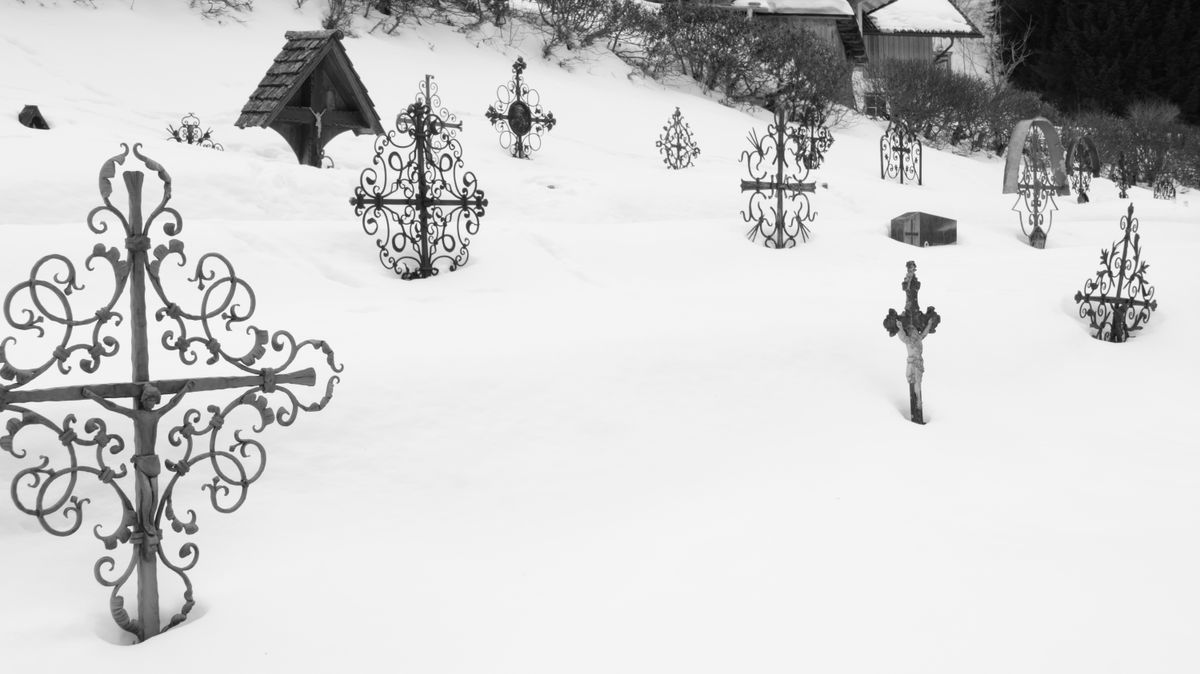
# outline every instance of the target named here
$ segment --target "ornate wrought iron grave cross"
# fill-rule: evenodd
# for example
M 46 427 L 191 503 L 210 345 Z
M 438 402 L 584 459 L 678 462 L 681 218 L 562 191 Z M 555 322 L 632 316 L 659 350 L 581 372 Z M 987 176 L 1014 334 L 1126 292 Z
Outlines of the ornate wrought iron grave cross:
M 1114 243 L 1111 249 L 1102 249 L 1100 258 L 1101 266 L 1094 278 L 1085 281 L 1083 289 L 1075 294 L 1074 299 L 1079 306 L 1080 316 L 1088 319 L 1097 339 L 1117 343 L 1126 341 L 1133 331 L 1140 330 L 1157 306 L 1154 287 L 1148 284 L 1145 277 L 1149 264 L 1141 261 L 1140 236 L 1137 232 L 1139 223 L 1133 216 L 1134 206 L 1129 204 L 1127 215 L 1122 217 L 1120 225 L 1124 233 L 1123 240 Z M 1121 248 L 1118 254 L 1118 243 Z
M 922 145 L 917 137 L 902 120 L 893 117 L 880 140 L 880 159 L 881 179 L 898 178 L 901 184 L 914 181 L 921 186 L 923 175 Z
M 768 126 L 766 136 L 759 137 L 754 129 L 748 137 L 752 149 L 742 152 L 741 161 L 746 163 L 750 178 L 741 180 L 741 191 L 750 193 L 747 210 L 742 212 L 744 221 L 753 224 L 746 236 L 754 242 L 760 234 L 766 247 L 778 249 L 795 247 L 797 235 L 805 242 L 810 234 L 805 223 L 814 221 L 816 214 L 812 212 L 808 194 L 815 192 L 815 182 L 806 182 L 810 167 L 807 159 L 808 135 L 800 127 L 786 123 L 786 109 L 782 104 L 776 107 L 774 124 Z
M 405 279 L 425 278 L 438 274 L 438 262 L 447 263 L 450 272 L 468 262 L 470 237 L 477 233 L 488 202 L 473 172 L 458 173 L 464 166 L 461 147 L 453 132 L 463 127 L 442 105 L 432 76 L 426 74 L 414 102 L 396 119 L 396 129 L 376 138 L 373 165 L 362 172 L 359 184 L 351 201 L 366 233 L 375 236 L 381 263 Z M 398 213 L 392 206 L 403 207 Z
M 522 75 L 527 66 L 522 56 L 512 65 L 513 79 L 497 88 L 497 102 L 491 104 L 485 114 L 488 119 L 499 132 L 501 146 L 510 150 L 514 158 L 529 158 L 529 153 L 541 148 L 541 135 L 551 130 L 557 122 L 552 112 L 544 112 L 540 104 L 540 94 L 524 81 Z
M 90 489 L 115 495 L 120 519 L 94 527 L 94 534 L 110 551 L 129 543 L 129 561 L 102 556 L 93 567 L 97 581 L 111 589 L 109 606 L 114 622 L 143 641 L 182 622 L 195 604 L 188 573 L 198 561 L 198 546 L 187 540 L 174 552 L 165 546 L 168 525 L 176 534 L 190 535 L 197 531 L 195 510 L 176 511 L 176 485 L 194 469 L 214 474 L 201 488 L 216 511 L 229 513 L 239 508 L 265 467 L 266 451 L 256 436 L 272 424 L 291 426 L 300 411 L 319 411 L 329 402 L 341 368 L 323 340 L 298 341 L 287 331 L 268 332 L 247 323 L 256 308 L 255 294 L 223 255 L 208 252 L 198 259 L 192 279 L 199 300 L 178 302 L 164 282 L 166 267 L 188 264 L 181 238 L 182 217 L 168 205 L 172 183 L 164 167 L 142 155 L 135 144 L 131 153 L 163 182 L 162 201 L 144 218 L 142 194 L 145 172 L 130 170 L 121 172 L 130 205 L 123 213 L 111 200 L 116 167 L 128 161 L 130 147 L 103 163 L 99 184 L 103 203 L 88 215 L 88 228 L 97 235 L 107 234 L 113 219 L 121 225 L 124 251 L 98 242 L 83 266 L 100 279 L 100 295 L 110 281 L 114 291 L 94 309 L 79 308 L 80 271 L 65 255 L 48 254 L 34 265 L 28 279 L 11 289 L 4 300 L 4 317 L 11 328 L 33 335 L 33 346 L 54 346 L 49 356 L 27 367 L 17 363 L 29 348 L 10 335 L 0 342 L 0 412 L 9 414 L 0 449 L 23 461 L 33 449 L 47 452 L 15 475 L 10 493 L 19 511 L 32 516 L 52 535 L 69 536 L 81 528 Z M 158 304 L 154 319 L 167 324 L 160 343 L 185 365 L 225 363 L 242 375 L 153 380 L 150 372 L 149 301 Z M 94 374 L 121 349 L 113 328 L 128 326 L 132 373 L 129 381 L 32 389 L 27 385 L 45 375 L 68 375 L 74 367 Z M 156 448 L 160 421 L 191 392 L 243 389 L 225 406 L 208 405 L 205 412 L 189 408 L 167 434 L 174 458 L 162 462 Z M 69 414 L 57 422 L 39 403 L 86 401 L 133 421 L 132 447 L 101 418 Z M 182 606 L 164 626 L 160 616 L 159 563 L 182 584 Z M 316 369 L 298 365 L 311 359 L 328 366 L 323 398 L 303 403 L 290 387 L 316 385 Z M 122 593 L 135 578 L 137 614 L 131 618 Z M 150 229 L 160 221 L 168 242 L 153 246 Z M 121 315 L 117 303 L 128 294 L 129 314 Z M 243 429 L 246 411 L 254 426 Z
M 223 151 L 223 146 L 212 138 L 212 128 L 201 131 L 201 124 L 199 118 L 193 113 L 189 113 L 182 118 L 179 128 L 168 125 L 167 130 L 170 135 L 168 139 L 187 144 Z
M 677 107 L 668 122 L 663 128 L 663 133 L 655 143 L 663 155 L 663 162 L 670 169 L 682 169 L 692 166 L 694 158 L 700 154 L 700 150 L 696 143 L 689 125 L 683 121 L 680 109 Z

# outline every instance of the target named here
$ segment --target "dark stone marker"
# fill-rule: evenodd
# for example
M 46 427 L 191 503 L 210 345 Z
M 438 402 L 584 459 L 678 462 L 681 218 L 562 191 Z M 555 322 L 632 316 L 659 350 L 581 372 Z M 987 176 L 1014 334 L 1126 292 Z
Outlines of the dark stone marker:
M 18 115 L 18 120 L 20 124 L 29 128 L 43 130 L 47 130 L 50 128 L 39 109 L 37 105 L 26 105 Z
M 891 220 L 890 236 L 895 240 L 919 247 L 955 244 L 957 239 L 957 220 L 921 212 L 907 212 Z

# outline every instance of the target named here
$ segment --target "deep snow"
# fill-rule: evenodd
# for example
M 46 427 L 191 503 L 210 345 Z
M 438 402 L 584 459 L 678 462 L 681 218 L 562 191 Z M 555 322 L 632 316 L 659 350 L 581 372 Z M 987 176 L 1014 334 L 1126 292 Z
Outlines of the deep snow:
M 1129 344 L 1093 341 L 1071 299 L 1114 239 L 1126 204 L 1107 180 L 1095 181 L 1091 205 L 1061 197 L 1046 251 L 1023 244 L 998 160 L 927 151 L 924 188 L 878 180 L 877 123 L 860 119 L 837 131 L 814 201 L 813 239 L 794 250 L 773 251 L 745 241 L 738 157 L 769 116 L 726 108 L 685 86 L 646 81 L 610 55 L 558 53 L 548 62 L 520 26 L 474 33 L 427 21 L 390 37 L 369 34 L 345 43 L 386 124 L 411 100 L 423 73 L 437 76 L 444 103 L 464 121 L 464 157 L 491 201 L 465 269 L 430 280 L 403 282 L 381 268 L 347 201 L 371 155 L 371 138 L 340 137 L 329 146 L 337 170 L 300 168 L 277 134 L 231 126 L 290 29 L 316 29 L 319 7 L 263 0 L 243 24 L 206 24 L 172 2 L 101 2 L 102 9 L 0 5 L 0 229 L 3 289 L 20 282 L 39 255 L 58 250 L 82 261 L 97 240 L 85 227 L 101 162 L 134 140 L 171 172 L 189 251 L 224 251 L 257 291 L 261 324 L 328 340 L 347 369 L 329 407 L 268 438 L 268 468 L 239 512 L 226 516 L 201 507 L 195 613 L 185 625 L 141 646 L 125 647 L 90 568 L 105 551 L 86 531 L 64 541 L 6 504 L 0 507 L 0 661 L 8 672 L 96 671 L 523 672 L 1175 673 L 1200 669 L 1194 636 L 1200 627 L 1200 464 L 1195 437 L 1200 231 L 1194 192 L 1168 204 L 1131 191 L 1161 309 Z M 528 79 L 560 122 L 531 161 L 511 160 L 482 116 L 517 54 L 529 61 Z M 904 261 L 918 261 L 923 305 L 935 305 L 945 321 L 925 345 L 927 427 L 908 423 L 903 347 L 880 326 L 888 307 L 902 308 Z M 919 250 L 886 238 L 888 219 L 915 208 L 959 219 L 959 245 Z M 678 104 L 703 148 L 695 169 L 668 172 L 653 142 Z M 164 129 L 190 110 L 213 128 L 223 154 L 164 142 Z M 17 125 L 15 112 L 36 102 L 55 129 L 41 133 Z M 6 483 L 23 463 L 2 455 L 0 473 Z

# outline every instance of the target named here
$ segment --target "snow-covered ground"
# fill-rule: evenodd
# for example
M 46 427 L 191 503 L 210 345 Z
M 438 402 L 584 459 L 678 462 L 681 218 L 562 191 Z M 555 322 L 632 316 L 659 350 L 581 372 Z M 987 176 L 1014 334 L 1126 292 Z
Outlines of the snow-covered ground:
M 276 133 L 231 126 L 290 30 L 318 28 L 318 4 L 263 0 L 244 23 L 203 23 L 177 2 L 104 2 L 94 11 L 60 0 L 59 7 L 0 4 L 0 288 L 15 286 L 40 255 L 58 250 L 81 262 L 98 239 L 86 229 L 100 163 L 134 140 L 172 173 L 188 251 L 224 251 L 257 292 L 260 324 L 330 341 L 346 370 L 329 407 L 269 436 L 267 469 L 242 509 L 228 517 L 201 507 L 195 612 L 185 625 L 134 648 L 111 621 L 91 564 L 106 551 L 88 532 L 56 539 L 7 503 L 0 504 L 0 670 L 8 672 L 123 672 L 162 668 L 183 672 L 729 673 L 1172 673 L 1200 670 L 1200 445 L 1195 436 L 1200 368 L 1200 205 L 1193 191 L 1171 204 L 1131 190 L 1160 309 L 1134 340 L 1118 346 L 1092 340 L 1071 299 L 1115 237 L 1127 204 L 1101 179 L 1088 206 L 1062 197 L 1046 251 L 1024 244 L 995 159 L 927 152 L 924 188 L 878 180 L 878 123 L 859 119 L 838 131 L 814 198 L 813 238 L 792 251 L 770 251 L 743 238 L 740 154 L 769 117 L 726 108 L 686 87 L 649 82 L 611 56 L 561 53 L 548 62 L 521 26 L 470 33 L 433 22 L 345 41 L 386 125 L 410 102 L 424 73 L 436 75 L 445 105 L 463 120 L 464 157 L 491 201 L 463 270 L 407 283 L 381 267 L 347 201 L 371 155 L 371 138 L 341 136 L 327 148 L 338 169 L 301 168 Z M 519 54 L 529 61 L 527 78 L 560 121 L 531 162 L 509 158 L 482 115 Z M 935 305 L 945 320 L 925 344 L 927 426 L 908 422 L 904 347 L 880 326 L 888 308 L 904 306 L 900 284 L 906 259 L 918 262 L 923 305 Z M 916 208 L 958 219 L 959 245 L 919 250 L 886 237 L 889 218 Z M 678 105 L 703 147 L 696 168 L 674 173 L 663 168 L 653 141 Z M 213 129 L 223 153 L 164 142 L 165 128 L 190 111 Z M 55 128 L 47 133 L 18 126 L 16 111 L 35 102 Z M 0 455 L 2 485 L 25 463 Z M 111 515 L 112 504 L 95 503 L 87 527 Z M 158 351 L 151 365 L 165 373 L 173 357 Z M 184 487 L 198 500 L 201 478 Z

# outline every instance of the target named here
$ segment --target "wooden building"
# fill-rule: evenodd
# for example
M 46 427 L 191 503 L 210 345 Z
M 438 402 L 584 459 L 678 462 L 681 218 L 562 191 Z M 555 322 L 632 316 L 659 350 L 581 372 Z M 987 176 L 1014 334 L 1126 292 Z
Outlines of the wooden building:
M 283 136 L 292 148 L 301 164 L 320 168 L 324 145 L 343 132 L 382 134 L 383 128 L 365 87 L 353 67 L 341 42 L 344 34 L 335 30 L 301 32 L 292 30 L 285 34 L 285 45 L 243 108 L 235 125 L 240 128 L 253 127 L 271 128 Z
M 956 39 L 983 37 L 981 33 L 951 0 L 733 0 L 729 6 L 732 10 L 743 11 L 753 20 L 787 21 L 821 36 L 842 50 L 855 67 L 895 60 L 924 60 L 942 62 L 946 60 Z

